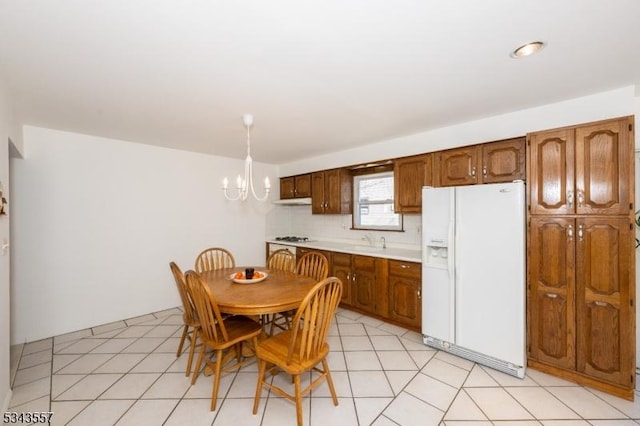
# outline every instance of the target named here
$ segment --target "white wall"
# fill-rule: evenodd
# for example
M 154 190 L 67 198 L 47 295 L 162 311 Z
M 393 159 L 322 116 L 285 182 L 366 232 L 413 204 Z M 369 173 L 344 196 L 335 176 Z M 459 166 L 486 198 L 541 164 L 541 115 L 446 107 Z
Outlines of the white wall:
M 383 141 L 361 147 L 280 165 L 281 176 L 288 176 L 306 172 L 422 153 L 520 136 L 530 132 L 610 118 L 635 114 L 636 110 L 635 87 L 629 86 L 624 88 L 529 109 L 509 113 L 393 139 Z
M 12 160 L 14 255 L 12 265 L 15 293 L 11 324 L 13 343 L 35 340 L 180 305 L 168 264 L 174 259 L 184 270 L 191 269 L 196 256 L 203 248 L 220 245 L 232 250 L 239 264 L 264 264 L 265 216 L 272 205 L 253 201 L 231 203 L 225 200 L 220 189 L 223 176 L 234 177 L 243 169 L 243 161 L 34 127 L 24 127 L 24 159 Z M 268 174 L 274 182 L 277 175 L 275 166 L 255 164 L 255 174 L 261 177 Z
M 9 254 L 4 255 L 0 250 L 0 412 L 4 412 L 8 407 L 11 395 L 10 388 L 10 265 Z M 9 145 L 8 140 L 13 130 L 11 105 L 8 93 L 0 74 L 0 181 L 3 187 L 5 197 L 11 204 L 12 200 L 10 192 L 9 171 Z M 10 241 L 10 227 L 9 223 L 10 215 L 0 216 L 0 244 Z

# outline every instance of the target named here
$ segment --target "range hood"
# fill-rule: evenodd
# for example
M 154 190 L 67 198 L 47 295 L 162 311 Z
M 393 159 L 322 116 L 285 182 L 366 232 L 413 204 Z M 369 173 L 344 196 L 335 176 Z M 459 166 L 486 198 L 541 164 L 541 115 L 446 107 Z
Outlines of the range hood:
M 305 198 L 297 198 L 285 199 L 275 200 L 271 203 L 278 205 L 292 205 L 290 206 L 299 205 L 311 205 L 311 199 L 312 198 L 309 197 Z

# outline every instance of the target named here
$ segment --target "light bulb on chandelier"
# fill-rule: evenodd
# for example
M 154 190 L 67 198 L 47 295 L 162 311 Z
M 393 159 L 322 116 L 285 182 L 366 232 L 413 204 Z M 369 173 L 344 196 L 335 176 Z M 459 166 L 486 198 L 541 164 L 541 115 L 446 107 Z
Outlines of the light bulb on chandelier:
M 223 180 L 223 191 L 226 199 L 233 201 L 240 200 L 245 201 L 248 197 L 250 192 L 257 201 L 265 201 L 269 195 L 271 187 L 270 182 L 268 177 L 265 178 L 264 183 L 265 194 L 261 197 L 258 197 L 254 189 L 252 163 L 253 163 L 250 151 L 250 130 L 253 124 L 253 117 L 250 113 L 243 116 L 243 121 L 247 131 L 247 156 L 245 160 L 244 179 L 239 174 L 236 181 L 237 194 L 231 196 L 228 186 L 229 182 L 226 176 Z

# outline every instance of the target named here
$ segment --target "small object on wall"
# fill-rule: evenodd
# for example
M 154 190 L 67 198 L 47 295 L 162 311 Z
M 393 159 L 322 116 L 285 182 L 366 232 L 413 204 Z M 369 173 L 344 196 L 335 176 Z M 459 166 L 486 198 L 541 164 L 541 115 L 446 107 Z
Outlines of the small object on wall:
M 0 215 L 6 215 L 5 206 L 7 205 L 7 201 L 3 194 L 4 190 L 1 181 L 0 184 Z

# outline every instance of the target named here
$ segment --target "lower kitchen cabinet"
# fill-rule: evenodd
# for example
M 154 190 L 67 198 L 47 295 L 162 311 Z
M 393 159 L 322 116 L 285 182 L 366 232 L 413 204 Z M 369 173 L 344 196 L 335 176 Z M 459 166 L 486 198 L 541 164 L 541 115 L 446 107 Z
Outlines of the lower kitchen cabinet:
M 421 325 L 421 263 L 400 261 L 374 257 L 333 252 L 331 256 L 332 260 L 331 274 L 339 278 L 344 284 L 343 298 L 340 305 L 419 332 Z
M 324 255 L 327 259 L 329 266 L 329 276 L 331 276 L 330 271 L 331 273 L 331 252 L 322 250 L 318 250 L 310 248 L 298 247 L 296 247 L 296 262 L 305 254 L 314 251 L 314 252 L 318 252 Z
M 351 280 L 352 272 L 352 254 L 333 252 L 331 255 L 331 270 L 330 275 L 339 278 L 343 284 L 343 291 L 341 301 L 342 305 L 351 305 L 351 292 L 352 284 Z
M 421 263 L 388 260 L 389 266 L 388 294 L 389 296 L 388 307 L 389 318 L 397 322 L 413 328 L 421 328 Z
M 532 217 L 530 222 L 529 247 L 530 252 L 528 302 L 529 310 L 529 344 L 528 353 L 530 365 L 549 372 L 585 383 L 627 398 L 632 398 L 635 385 L 635 346 L 629 336 L 635 335 L 635 298 L 633 254 L 634 229 L 631 220 L 625 217 Z
M 379 297 L 376 286 L 376 258 L 367 256 L 352 255 L 352 288 L 353 292 L 352 299 L 352 304 L 356 307 L 366 312 L 377 313 L 377 300 Z

